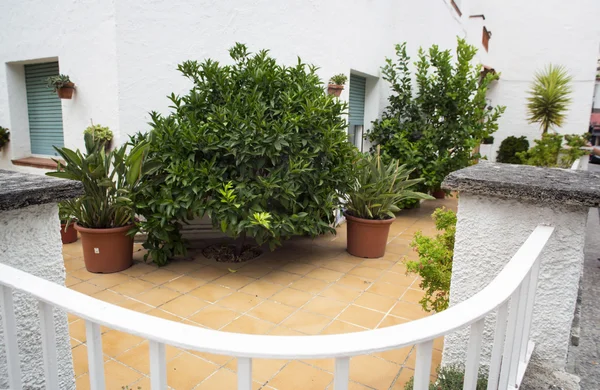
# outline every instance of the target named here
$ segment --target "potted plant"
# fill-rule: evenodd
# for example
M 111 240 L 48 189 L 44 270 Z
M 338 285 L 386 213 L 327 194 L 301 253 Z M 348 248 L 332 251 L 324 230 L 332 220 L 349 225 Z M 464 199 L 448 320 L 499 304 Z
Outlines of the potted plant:
M 0 126 L 0 150 L 2 150 L 5 145 L 9 142 L 10 138 L 10 133 L 7 128 L 4 128 Z
M 94 125 L 93 123 L 84 130 L 84 134 L 91 134 L 95 142 L 101 147 L 103 146 L 106 150 L 110 149 L 111 142 L 113 138 L 113 133 L 108 127 L 99 125 L 100 124 Z
M 344 213 L 347 221 L 347 251 L 354 256 L 368 258 L 376 258 L 384 256 L 390 226 L 395 220 L 394 212 L 400 211 L 396 204 L 407 199 L 434 199 L 426 194 L 412 191 L 409 189 L 423 179 L 409 179 L 410 171 L 396 160 L 392 160 L 388 163 L 383 162 L 380 156 L 378 147 L 377 154 L 364 156 L 356 164 L 356 176 L 355 181 L 346 195 L 346 209 Z
M 47 78 L 47 86 L 53 89 L 53 91 L 57 93 L 59 98 L 64 99 L 71 99 L 73 94 L 74 88 L 74 83 L 70 79 L 68 75 L 64 75 L 60 74 L 62 75 L 52 76 Z
M 328 87 L 328 94 L 331 95 L 335 95 L 333 96 L 338 97 L 340 96 L 345 84 L 347 81 L 347 76 L 344 74 L 339 74 L 332 76 L 329 82 Z
M 70 214 L 68 205 L 65 205 L 63 201 L 58 204 L 59 216 L 61 228 L 60 227 L 61 238 L 62 244 L 68 244 L 77 241 L 77 232 L 74 227 L 75 218 Z
M 57 171 L 46 173 L 50 176 L 80 181 L 83 185 L 84 193 L 81 197 L 63 202 L 63 210 L 78 220 L 74 226 L 81 235 L 85 266 L 89 272 L 102 273 L 110 273 L 120 271 L 132 266 L 133 239 L 130 233 L 133 227 L 135 211 L 130 196 L 152 164 L 144 164 L 147 152 L 147 143 L 141 142 L 134 146 L 130 152 L 126 154 L 127 144 L 106 153 L 103 146 L 95 142 L 91 134 L 84 134 L 86 154 L 66 148 L 55 148 L 64 162 L 56 159 Z

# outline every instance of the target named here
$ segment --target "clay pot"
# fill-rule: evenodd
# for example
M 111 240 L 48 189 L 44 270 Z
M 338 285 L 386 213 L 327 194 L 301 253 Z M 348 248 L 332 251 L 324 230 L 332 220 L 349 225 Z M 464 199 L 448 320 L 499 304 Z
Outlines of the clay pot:
M 328 84 L 328 94 L 330 95 L 334 95 L 335 97 L 339 97 L 344 87 L 343 85 L 332 84 Z
M 127 232 L 132 229 L 133 225 L 129 225 L 121 227 L 101 229 L 86 228 L 75 224 L 75 229 L 81 234 L 81 238 L 85 265 L 87 270 L 94 273 L 112 273 L 121 271 L 130 267 L 133 262 L 132 258 L 133 250 L 133 237 L 125 235 Z
M 381 220 L 373 220 L 358 218 L 344 213 L 347 221 L 347 250 L 351 255 L 364 258 L 378 258 L 384 256 L 390 227 L 396 218 Z
M 74 83 L 70 82 L 71 83 L 67 83 L 62 87 L 57 90 L 58 97 L 62 99 L 71 99 L 73 94 L 74 88 Z
M 60 229 L 62 244 L 68 244 L 77 241 L 78 235 L 77 237 L 77 232 L 74 227 L 72 223 L 65 229 L 66 224 L 62 223 L 61 224 L 61 229 Z
M 439 189 L 434 191 L 433 191 L 431 195 L 435 198 L 438 199 L 445 199 L 446 195 L 446 192 L 443 190 Z

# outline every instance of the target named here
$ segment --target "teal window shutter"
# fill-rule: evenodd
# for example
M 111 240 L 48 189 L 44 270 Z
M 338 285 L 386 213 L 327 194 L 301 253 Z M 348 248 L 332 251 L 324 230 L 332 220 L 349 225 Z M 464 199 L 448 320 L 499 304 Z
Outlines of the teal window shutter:
M 355 126 L 359 125 L 364 126 L 365 93 L 366 89 L 366 79 L 367 78 L 351 74 L 350 76 L 349 93 L 349 128 L 348 133 L 349 141 L 354 144 L 363 140 L 355 140 Z
M 25 66 L 25 76 L 31 150 L 31 154 L 48 155 L 58 155 L 52 146 L 63 147 L 64 143 L 61 101 L 53 90 L 46 85 L 46 78 L 59 74 L 58 62 L 49 62 L 51 63 L 30 64 Z

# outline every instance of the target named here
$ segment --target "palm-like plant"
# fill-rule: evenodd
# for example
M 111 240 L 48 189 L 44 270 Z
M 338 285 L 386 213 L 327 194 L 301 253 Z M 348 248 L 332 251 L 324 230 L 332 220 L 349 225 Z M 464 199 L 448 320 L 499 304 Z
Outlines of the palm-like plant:
M 346 195 L 346 213 L 357 218 L 379 220 L 394 218 L 394 213 L 400 210 L 396 205 L 406 199 L 434 199 L 430 196 L 423 193 L 411 191 L 412 187 L 424 179 L 408 179 L 411 172 L 405 165 L 400 165 L 399 160 L 392 160 L 387 164 L 382 161 L 378 148 L 376 154 L 362 157 L 356 165 L 356 177 L 355 181 Z
M 561 127 L 566 117 L 566 112 L 571 101 L 570 95 L 572 91 L 570 83 L 572 78 L 564 67 L 550 64 L 542 72 L 537 72 L 529 93 L 527 108 L 528 108 L 528 119 L 530 123 L 539 123 L 542 130 L 542 134 L 546 134 L 551 126 Z

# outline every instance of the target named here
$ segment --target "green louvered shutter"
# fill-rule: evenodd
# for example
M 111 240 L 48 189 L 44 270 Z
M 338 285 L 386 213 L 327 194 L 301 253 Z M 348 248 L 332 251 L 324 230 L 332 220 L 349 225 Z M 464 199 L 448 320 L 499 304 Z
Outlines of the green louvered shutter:
M 350 142 L 356 145 L 361 144 L 361 140 L 355 140 L 355 126 L 359 125 L 364 126 L 365 88 L 366 90 L 366 78 L 350 74 L 349 97 L 349 128 L 348 133 Z
M 32 154 L 46 155 L 58 155 L 52 146 L 60 147 L 64 146 L 61 100 L 54 91 L 46 86 L 46 78 L 59 74 L 58 62 L 25 65 L 26 90 L 28 111 L 31 151 Z

